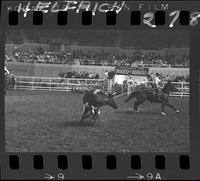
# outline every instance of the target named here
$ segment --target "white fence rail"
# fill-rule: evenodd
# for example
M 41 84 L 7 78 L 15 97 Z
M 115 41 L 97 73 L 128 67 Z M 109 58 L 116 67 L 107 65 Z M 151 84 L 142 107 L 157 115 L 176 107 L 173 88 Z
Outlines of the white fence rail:
M 170 96 L 176 96 L 185 97 L 189 97 L 190 91 L 189 86 L 189 82 L 172 82 L 172 84 L 180 91 L 178 92 L 172 92 L 171 91 Z M 149 82 L 146 84 L 148 85 L 146 86 L 151 88 L 152 87 L 152 83 L 154 82 Z M 128 87 L 128 92 L 131 91 L 131 88 Z
M 172 82 L 172 84 L 173 84 L 177 87 L 180 92 L 174 92 L 170 93 L 170 96 L 176 96 L 185 97 L 189 97 L 190 93 L 189 84 L 188 82 Z
M 107 87 L 104 80 L 102 79 L 88 79 L 70 78 L 63 78 L 39 77 L 32 77 L 20 76 L 16 76 L 16 89 L 36 90 L 45 90 L 54 91 L 52 90 L 59 91 L 71 91 L 74 86 L 78 87 L 80 86 L 84 89 L 91 87 L 98 89 L 103 89 Z
M 103 90 L 104 92 L 108 92 L 108 82 L 103 79 L 89 79 L 69 78 L 61 78 L 41 77 L 32 77 L 20 76 L 16 76 L 16 89 L 37 90 L 61 91 L 70 91 L 75 87 L 80 87 L 83 89 L 87 89 L 90 87 Z M 172 82 L 180 92 L 174 92 L 170 93 L 170 96 L 172 96 L 189 97 L 190 91 L 188 82 Z M 118 95 L 126 92 L 131 91 L 131 89 L 122 85 L 118 85 L 117 89 L 114 84 L 113 87 L 113 91 L 117 91 Z M 150 86 L 152 82 L 149 82 L 147 86 L 149 85 Z

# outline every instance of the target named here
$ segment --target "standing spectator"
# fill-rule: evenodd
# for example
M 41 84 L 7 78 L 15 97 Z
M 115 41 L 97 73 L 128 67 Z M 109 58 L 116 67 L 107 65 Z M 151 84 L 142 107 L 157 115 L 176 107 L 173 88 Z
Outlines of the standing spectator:
M 99 75 L 98 72 L 95 76 L 95 79 L 99 79 Z

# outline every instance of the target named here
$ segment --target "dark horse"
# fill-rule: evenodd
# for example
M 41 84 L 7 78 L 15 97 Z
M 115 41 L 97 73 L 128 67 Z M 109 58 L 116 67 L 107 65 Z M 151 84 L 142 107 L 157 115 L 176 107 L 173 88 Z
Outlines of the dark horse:
M 147 100 L 151 102 L 152 103 L 161 103 L 162 105 L 162 110 L 161 114 L 163 115 L 167 115 L 166 114 L 164 111 L 164 107 L 167 106 L 168 106 L 178 113 L 179 113 L 179 110 L 178 110 L 173 106 L 170 104 L 168 99 L 169 97 L 169 93 L 172 92 L 179 92 L 179 90 L 173 85 L 172 85 L 171 81 L 168 81 L 165 85 L 164 87 L 158 95 L 158 96 L 156 95 L 155 90 L 155 89 L 146 88 L 146 87 L 141 88 L 141 90 L 139 89 L 134 92 L 133 91 L 125 101 L 126 103 L 134 97 L 136 97 L 137 101 L 134 104 L 134 110 L 138 112 L 138 105 L 142 104 L 143 103 Z
M 116 93 L 110 94 L 106 94 L 100 91 L 94 90 L 89 90 L 91 91 L 86 91 L 86 92 L 83 97 L 83 103 L 84 105 L 82 119 L 81 117 L 80 123 L 81 123 L 87 118 L 91 116 L 95 123 L 100 114 L 100 107 L 107 105 L 115 109 L 119 108 L 118 107 L 116 103 L 114 102 L 113 98 L 115 94 Z
M 4 94 L 8 94 L 5 92 L 8 90 L 14 90 L 15 82 L 16 84 L 15 76 L 11 74 L 7 74 L 6 76 L 5 74 L 5 79 L 4 90 Z

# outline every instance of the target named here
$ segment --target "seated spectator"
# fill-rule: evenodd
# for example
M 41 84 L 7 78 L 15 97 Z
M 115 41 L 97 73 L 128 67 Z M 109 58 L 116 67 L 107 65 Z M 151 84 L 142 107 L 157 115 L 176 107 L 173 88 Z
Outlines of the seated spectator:
M 91 72 L 89 73 L 84 71 L 79 73 L 74 71 L 73 72 L 69 71 L 70 72 L 60 72 L 58 76 L 61 78 L 73 78 L 88 79 L 99 79 L 100 77 L 98 73 L 96 74 Z
M 189 56 L 181 54 L 171 54 L 161 55 L 154 52 L 146 53 L 141 52 L 143 51 L 138 51 L 134 52 L 131 56 L 126 54 L 116 55 L 115 53 L 102 51 L 97 53 L 78 51 L 80 50 L 74 50 L 71 52 L 67 52 L 61 51 L 63 52 L 58 53 L 51 51 L 45 51 L 40 47 L 35 47 L 34 49 L 30 50 L 15 47 L 12 52 L 13 57 L 19 62 L 39 63 L 60 64 L 68 64 L 70 65 L 75 63 L 75 59 L 80 62 L 80 65 L 85 65 L 108 66 L 127 66 L 150 67 L 189 67 Z

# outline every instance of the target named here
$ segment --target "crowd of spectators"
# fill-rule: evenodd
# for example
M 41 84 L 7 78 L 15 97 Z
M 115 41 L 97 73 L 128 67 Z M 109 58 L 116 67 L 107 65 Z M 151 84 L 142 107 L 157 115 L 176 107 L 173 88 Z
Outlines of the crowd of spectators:
M 156 52 L 149 53 L 145 53 L 145 54 L 139 51 L 132 54 L 134 55 L 131 56 L 123 55 L 117 56 L 113 54 L 109 53 L 105 53 L 103 52 L 94 54 L 94 55 L 83 53 L 78 56 L 80 60 L 80 64 L 83 65 L 91 65 L 118 66 L 134 66 L 136 65 L 142 67 L 185 67 L 189 66 L 189 56 L 181 54 L 177 54 L 161 55 L 154 53 Z
M 180 66 L 178 67 L 185 66 L 189 66 L 189 57 L 185 55 L 179 54 L 169 54 L 164 56 L 157 54 L 154 52 L 145 54 L 140 51 L 134 52 L 132 56 L 123 55 L 117 56 L 111 53 L 106 52 L 102 51 L 98 53 L 93 53 L 91 52 L 85 53 L 81 50 L 74 51 L 70 52 L 66 52 L 58 53 L 51 51 L 45 51 L 40 47 L 35 47 L 34 49 L 30 50 L 22 48 L 14 48 L 12 52 L 12 58 L 5 54 L 5 62 L 13 61 L 14 58 L 18 62 L 40 63 L 63 64 L 74 64 L 74 59 L 79 60 L 81 65 L 96 65 L 103 66 L 101 65 L 108 66 L 128 66 L 151 67 L 167 67 Z M 78 73 L 78 72 L 73 71 L 71 72 L 61 72 L 58 77 L 66 78 L 100 79 L 100 75 L 94 72 L 89 72 L 83 71 Z M 177 76 L 161 75 L 162 80 L 171 80 L 175 82 L 189 82 L 189 76 Z
M 75 71 L 70 71 L 68 72 L 60 72 L 58 76 L 61 78 L 73 78 L 88 79 L 98 79 L 100 78 L 98 73 L 92 72 L 83 71 L 79 73 Z
M 189 82 L 190 80 L 189 79 L 189 75 L 184 76 L 170 75 L 166 75 L 160 74 L 160 79 L 164 81 L 171 80 L 173 82 Z
M 68 54 L 62 53 L 58 53 L 51 51 L 44 51 L 41 47 L 37 47 L 31 50 L 22 48 L 14 48 L 12 52 L 12 55 L 17 62 L 37 63 L 41 63 L 58 64 L 73 64 L 73 60 L 71 56 Z
M 189 75 L 185 76 L 179 76 L 171 75 L 173 76 L 165 75 L 167 76 L 162 76 L 163 78 L 163 80 L 171 80 L 173 82 L 189 82 Z
M 60 72 L 58 76 L 61 78 L 71 78 L 88 79 L 100 79 L 100 77 L 98 73 L 92 72 L 83 71 L 78 73 L 79 72 L 74 71 L 71 71 L 67 72 Z M 171 80 L 173 82 L 187 82 L 191 81 L 189 79 L 189 75 L 185 76 L 170 75 L 166 75 L 160 74 L 160 79 L 163 81 Z M 149 81 L 153 81 L 153 75 L 152 73 L 151 78 L 148 78 Z
M 189 67 L 189 56 L 184 54 L 172 54 L 162 55 L 155 53 L 157 52 L 144 53 L 140 51 L 137 51 L 132 54 L 132 56 L 124 54 L 121 55 L 117 55 L 113 53 L 109 52 L 102 51 L 98 53 L 90 52 L 84 52 L 81 50 L 74 50 L 70 52 L 59 52 L 59 53 L 52 51 L 44 51 L 41 47 L 37 47 L 31 50 L 20 48 L 14 48 L 12 52 L 12 57 L 18 62 L 40 63 L 59 64 L 75 64 L 76 59 L 80 65 L 84 65 L 111 66 L 129 66 L 152 67 Z M 12 60 L 7 58 L 10 62 Z

